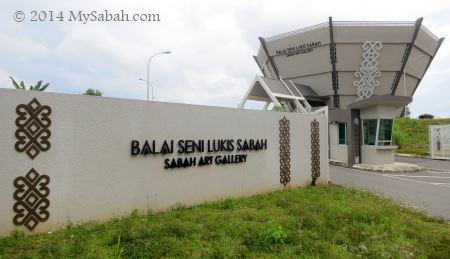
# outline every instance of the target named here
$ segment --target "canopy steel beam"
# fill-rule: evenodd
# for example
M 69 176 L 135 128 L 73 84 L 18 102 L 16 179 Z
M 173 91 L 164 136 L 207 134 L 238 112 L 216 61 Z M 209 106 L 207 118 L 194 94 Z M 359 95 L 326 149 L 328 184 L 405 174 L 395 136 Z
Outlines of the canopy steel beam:
M 421 18 L 417 19 L 415 23 L 415 30 L 411 41 L 407 46 L 405 53 L 400 71 L 398 71 L 394 79 L 393 86 L 392 84 L 391 91 L 391 95 L 395 95 L 400 79 L 404 72 L 404 70 L 408 61 L 411 51 L 413 47 L 418 34 L 420 30 L 423 19 L 422 16 Z
M 275 74 L 278 80 L 279 78 L 280 80 L 279 72 L 277 67 L 274 61 L 273 62 L 273 58 L 269 53 L 266 44 L 265 39 L 261 37 L 259 37 L 259 40 L 265 53 L 267 56 L 269 61 L 273 68 Z

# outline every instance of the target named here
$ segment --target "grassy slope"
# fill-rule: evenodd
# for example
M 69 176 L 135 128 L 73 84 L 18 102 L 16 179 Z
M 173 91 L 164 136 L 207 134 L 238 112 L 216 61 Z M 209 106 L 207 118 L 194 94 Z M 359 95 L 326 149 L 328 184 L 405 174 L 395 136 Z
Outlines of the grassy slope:
M 405 153 L 423 155 L 428 155 L 428 125 L 445 125 L 450 124 L 450 119 L 417 119 L 401 118 L 397 118 L 394 122 L 394 131 L 400 132 L 402 141 L 401 140 L 400 148 L 395 152 L 401 153 Z
M 220 202 L 204 204 L 190 208 L 178 208 L 171 211 L 146 215 L 133 214 L 124 218 L 112 220 L 104 224 L 89 223 L 48 234 L 28 236 L 15 232 L 6 238 L 0 239 L 0 258 L 23 257 L 61 258 L 72 257 L 90 258 L 131 257 L 151 258 L 164 256 L 175 257 L 306 257 L 345 258 L 359 255 L 365 257 L 386 257 L 403 258 L 423 256 L 438 258 L 444 258 L 450 254 L 450 227 L 448 223 L 422 214 L 366 192 L 331 185 L 326 186 L 299 188 L 246 198 L 225 200 Z

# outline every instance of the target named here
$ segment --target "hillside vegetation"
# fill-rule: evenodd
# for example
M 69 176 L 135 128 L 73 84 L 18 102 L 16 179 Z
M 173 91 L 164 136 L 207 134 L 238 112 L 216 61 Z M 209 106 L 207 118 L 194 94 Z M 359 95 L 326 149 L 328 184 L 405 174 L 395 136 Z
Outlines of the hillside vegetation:
M 428 125 L 445 125 L 450 124 L 450 119 L 423 119 L 401 118 L 396 118 L 394 122 L 394 140 L 399 147 L 396 152 L 399 153 L 415 154 L 420 155 L 428 155 Z
M 212 203 L 206 203 L 189 208 L 179 207 L 167 212 L 140 215 L 136 212 L 126 217 L 114 219 L 102 224 L 95 222 L 87 223 L 77 226 L 71 225 L 66 229 L 54 232 L 28 236 L 16 231 L 8 237 L 0 239 L 0 258 L 193 258 L 355 258 L 449 258 L 450 250 L 450 227 L 447 221 L 432 218 L 369 192 L 332 185 L 290 189 L 246 198 L 230 199 Z

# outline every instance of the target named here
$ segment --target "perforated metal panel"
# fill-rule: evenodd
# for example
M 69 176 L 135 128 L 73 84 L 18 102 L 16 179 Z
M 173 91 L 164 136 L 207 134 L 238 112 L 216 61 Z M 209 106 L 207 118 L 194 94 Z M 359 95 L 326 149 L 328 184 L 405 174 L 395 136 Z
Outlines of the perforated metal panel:
M 450 125 L 434 125 L 429 127 L 429 143 L 430 155 L 432 159 L 446 159 L 450 160 Z

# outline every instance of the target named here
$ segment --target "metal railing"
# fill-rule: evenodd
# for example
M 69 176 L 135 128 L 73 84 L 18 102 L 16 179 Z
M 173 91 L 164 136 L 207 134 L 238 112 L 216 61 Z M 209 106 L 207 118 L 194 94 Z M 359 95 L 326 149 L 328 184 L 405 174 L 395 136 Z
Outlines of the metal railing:
M 415 21 L 333 21 L 333 26 L 413 26 L 415 25 Z
M 416 23 L 415 21 L 333 21 L 333 26 L 339 27 L 350 26 L 377 26 L 396 27 L 394 26 L 403 27 L 414 27 Z M 288 32 L 265 38 L 266 42 L 271 42 L 295 36 L 299 34 L 303 33 L 317 29 L 323 28 L 327 28 L 330 24 L 327 22 L 322 23 L 307 27 L 301 29 Z M 421 29 L 429 36 L 435 41 L 439 41 L 439 38 L 434 34 L 426 27 L 423 25 L 421 25 Z M 260 57 L 262 53 L 262 49 L 260 48 L 257 56 Z
M 313 30 L 315 29 L 328 27 L 328 22 L 323 22 L 325 23 L 322 23 L 311 26 L 297 30 L 292 31 L 285 33 L 280 34 L 266 38 L 264 39 L 268 42 L 276 41 L 277 40 L 283 38 L 285 38 L 297 35 L 298 34 Z
M 415 21 L 333 21 L 333 26 L 402 26 L 411 27 L 415 26 Z M 328 22 L 321 23 L 311 26 L 297 30 L 292 31 L 265 38 L 266 42 L 272 42 L 280 39 L 285 38 L 291 37 L 302 33 L 321 28 L 325 28 L 329 26 Z M 434 34 L 429 31 L 426 27 L 422 25 L 424 31 L 428 34 L 435 39 L 438 39 Z

